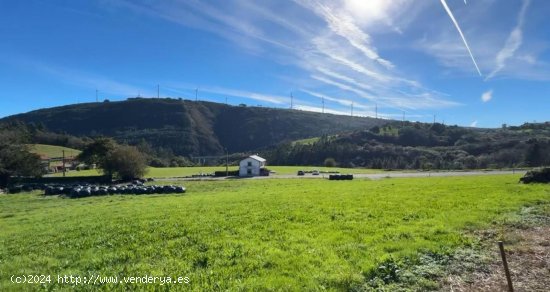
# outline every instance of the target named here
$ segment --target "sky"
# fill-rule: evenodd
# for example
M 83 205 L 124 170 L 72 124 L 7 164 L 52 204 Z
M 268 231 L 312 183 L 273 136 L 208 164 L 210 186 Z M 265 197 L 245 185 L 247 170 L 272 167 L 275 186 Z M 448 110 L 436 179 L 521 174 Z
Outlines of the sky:
M 476 127 L 497 127 L 550 120 L 550 0 L 262 0 L 207 1 L 189 0 L 127 0 L 109 1 L 27 0 L 23 1 L 0 1 L 0 117 L 48 107 L 87 102 L 124 100 L 129 97 L 167 97 L 281 108 L 360 116 L 427 122 Z

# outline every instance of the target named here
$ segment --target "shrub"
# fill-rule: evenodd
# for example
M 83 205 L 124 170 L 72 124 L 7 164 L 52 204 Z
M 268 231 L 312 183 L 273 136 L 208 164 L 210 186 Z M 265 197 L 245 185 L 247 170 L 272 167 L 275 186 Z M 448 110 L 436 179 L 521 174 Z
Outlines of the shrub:
M 146 171 L 146 161 L 145 157 L 136 147 L 130 146 L 118 146 L 107 154 L 103 168 L 105 172 L 110 175 L 116 175 L 119 179 L 128 180 L 143 177 Z
M 335 167 L 336 165 L 336 160 L 333 158 L 329 157 L 324 160 L 324 166 L 327 167 Z

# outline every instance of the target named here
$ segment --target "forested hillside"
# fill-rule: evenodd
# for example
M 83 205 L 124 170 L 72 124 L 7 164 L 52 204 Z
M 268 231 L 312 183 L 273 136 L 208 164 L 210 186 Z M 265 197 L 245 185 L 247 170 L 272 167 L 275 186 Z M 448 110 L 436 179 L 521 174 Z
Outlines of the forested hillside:
M 402 123 L 393 122 L 388 125 L 336 136 L 325 136 L 313 143 L 285 143 L 263 152 L 273 165 L 322 165 L 328 157 L 333 159 L 341 166 L 394 169 L 467 169 L 550 165 L 550 123 L 527 124 L 517 127 L 510 127 L 499 129 L 481 129 L 446 126 L 442 124 Z
M 133 98 L 125 101 L 79 104 L 39 110 L 4 118 L 0 122 L 27 143 L 49 144 L 81 149 L 95 137 L 100 136 L 112 137 L 120 143 L 135 145 L 149 157 L 150 164 L 156 166 L 176 166 L 189 165 L 191 156 L 222 155 L 226 149 L 231 153 L 259 152 L 266 157 L 271 165 L 323 165 L 327 158 L 333 158 L 340 166 L 397 169 L 468 169 L 549 165 L 550 161 L 550 123 L 530 124 L 499 129 L 482 129 L 421 123 L 401 122 L 325 114 L 293 110 L 239 106 L 229 106 L 224 104 L 174 99 L 153 99 Z M 313 137 L 309 143 L 294 143 L 294 141 Z
M 232 106 L 217 103 L 166 98 L 160 99 L 131 98 L 125 101 L 77 104 L 38 110 L 3 118 L 0 122 L 11 124 L 20 122 L 30 125 L 32 129 L 61 135 L 66 134 L 82 139 L 84 137 L 107 136 L 112 137 L 120 143 L 149 146 L 157 151 L 168 152 L 181 156 L 218 155 L 223 154 L 225 148 L 230 152 L 244 152 L 275 145 L 282 142 L 324 135 L 330 135 L 351 130 L 368 129 L 376 125 L 384 125 L 387 121 L 370 118 L 343 116 L 302 111 L 258 107 Z M 35 143 L 46 143 L 42 140 Z M 74 147 L 76 145 L 61 145 Z M 60 143 L 50 143 L 56 145 Z

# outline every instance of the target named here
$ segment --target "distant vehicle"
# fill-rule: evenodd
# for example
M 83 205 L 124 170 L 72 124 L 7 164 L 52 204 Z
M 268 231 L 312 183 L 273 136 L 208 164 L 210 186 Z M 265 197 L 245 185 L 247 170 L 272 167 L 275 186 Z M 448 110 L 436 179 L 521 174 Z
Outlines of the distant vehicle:
M 300 170 L 297 172 L 298 177 L 299 176 L 301 176 L 305 175 L 304 171 Z
M 313 170 L 312 173 L 312 175 L 319 175 L 319 171 L 317 170 Z

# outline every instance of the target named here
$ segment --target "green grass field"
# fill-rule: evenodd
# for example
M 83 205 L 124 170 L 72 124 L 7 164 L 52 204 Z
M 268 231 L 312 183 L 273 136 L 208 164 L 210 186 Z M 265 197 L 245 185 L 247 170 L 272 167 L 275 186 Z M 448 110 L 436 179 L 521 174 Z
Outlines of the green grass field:
M 326 171 L 334 171 L 339 172 L 345 174 L 361 174 L 378 173 L 383 172 L 383 170 L 377 169 L 352 168 L 325 167 L 308 166 L 267 166 L 267 168 L 276 172 L 276 174 L 289 175 L 296 175 L 298 170 L 309 171 L 313 170 Z
M 161 168 L 149 167 L 147 172 L 145 176 L 147 178 L 151 177 L 160 178 L 183 177 L 195 175 L 200 174 L 209 174 L 215 171 L 225 171 L 225 166 L 213 167 L 207 166 L 209 167 L 173 167 Z M 93 176 L 102 175 L 101 171 L 96 169 L 90 170 L 72 171 L 66 172 L 66 176 Z M 231 170 L 238 170 L 239 167 L 233 166 L 228 168 Z M 50 175 L 58 177 L 63 175 L 62 173 L 57 173 Z
M 286 290 L 290 291 L 333 290 L 347 290 L 361 287 L 380 272 L 380 262 L 414 260 L 421 253 L 445 253 L 473 243 L 464 231 L 485 228 L 528 205 L 550 201 L 550 185 L 518 185 L 518 175 L 495 176 L 338 181 L 297 179 L 200 181 L 184 182 L 189 192 L 184 195 L 124 195 L 74 199 L 41 196 L 36 194 L 0 195 L 0 290 L 7 291 L 35 288 L 73 290 L 74 286 L 51 283 L 38 286 L 10 283 L 10 275 L 33 274 L 57 274 L 117 276 L 152 276 L 189 277 L 190 283 L 181 287 L 138 284 L 115 284 L 79 286 L 83 290 L 109 289 L 126 290 L 162 290 L 173 289 L 203 291 L 220 290 Z
M 206 174 L 214 173 L 216 171 L 225 171 L 225 166 L 219 166 L 215 167 L 209 166 L 203 167 L 173 167 L 161 168 L 149 167 L 145 177 L 163 178 L 178 177 L 185 177 L 203 173 Z M 326 171 L 335 171 L 346 174 L 375 173 L 383 172 L 383 170 L 352 168 L 333 168 L 309 166 L 267 166 L 267 168 L 276 172 L 275 175 L 296 175 L 298 170 L 309 171 L 313 170 Z M 84 170 L 80 171 L 70 171 L 65 174 L 68 176 L 94 176 L 101 175 L 101 172 L 97 170 Z M 228 170 L 238 170 L 238 166 L 230 166 Z M 62 176 L 62 173 L 55 173 L 50 176 Z
M 82 151 L 74 149 L 65 147 L 49 145 L 39 144 L 31 144 L 27 146 L 29 146 L 32 153 L 35 153 L 41 155 L 45 155 L 51 158 L 54 157 L 62 157 L 63 153 L 63 150 L 65 150 L 65 156 L 68 157 L 74 157 L 78 155 Z

